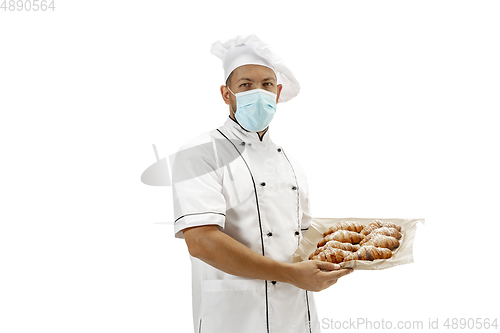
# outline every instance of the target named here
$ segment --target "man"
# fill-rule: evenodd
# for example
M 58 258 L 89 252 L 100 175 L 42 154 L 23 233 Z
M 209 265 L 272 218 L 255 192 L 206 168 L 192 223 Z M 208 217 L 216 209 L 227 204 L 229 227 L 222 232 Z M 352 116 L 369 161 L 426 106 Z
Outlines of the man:
M 352 271 L 327 262 L 311 261 L 292 263 L 292 256 L 311 221 L 306 178 L 298 164 L 270 139 L 268 126 L 274 115 L 277 103 L 289 100 L 298 94 L 299 85 L 291 72 L 267 45 L 254 36 L 238 37 L 223 44 L 218 42 L 213 45 L 212 52 L 223 60 L 226 83 L 220 89 L 223 101 L 229 106 L 229 116 L 224 125 L 191 141 L 180 149 L 173 166 L 173 188 L 176 237 L 185 239 L 192 263 L 194 331 L 206 333 L 249 333 L 320 332 L 313 294 L 309 291 L 319 291 L 329 287 L 341 277 Z

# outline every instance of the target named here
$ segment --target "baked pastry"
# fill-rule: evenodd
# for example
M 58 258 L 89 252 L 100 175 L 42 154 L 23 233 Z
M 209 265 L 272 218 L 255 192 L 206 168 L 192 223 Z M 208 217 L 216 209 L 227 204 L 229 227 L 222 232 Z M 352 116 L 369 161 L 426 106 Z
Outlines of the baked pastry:
M 366 236 L 372 232 L 374 230 L 382 227 L 382 222 L 378 221 L 379 220 L 374 220 L 374 221 L 367 225 L 361 232 L 362 235 Z
M 334 248 L 327 248 L 323 251 L 322 251 L 317 255 L 310 258 L 310 260 L 317 260 L 329 262 L 338 264 L 342 262 L 348 255 L 353 253 L 354 252 L 345 251 L 340 249 Z
M 401 239 L 402 236 L 400 232 L 396 229 L 394 228 L 382 227 L 374 230 L 363 239 L 360 243 L 360 246 L 368 241 L 373 237 L 380 234 L 382 235 L 389 236 L 393 237 L 397 239 Z
M 333 240 L 328 242 L 323 246 L 318 248 L 311 254 L 309 258 L 310 258 L 317 255 L 328 248 L 337 248 L 346 251 L 353 252 L 357 251 L 360 247 L 359 245 L 354 245 L 350 243 L 344 243 Z
M 362 246 L 358 251 L 351 253 L 344 257 L 344 262 L 354 260 L 367 260 L 372 261 L 376 259 L 388 259 L 392 257 L 392 250 L 385 248 L 380 248 L 373 246 Z
M 355 244 L 360 242 L 364 237 L 362 234 L 356 232 L 345 230 L 340 230 L 328 235 L 325 237 L 319 242 L 317 247 L 319 247 L 323 246 L 328 242 L 334 240 L 338 241 L 338 242 Z
M 393 223 L 389 222 L 380 222 L 382 223 L 382 227 L 394 228 L 395 229 L 400 232 L 401 230 L 401 226 L 399 226 Z M 381 221 L 376 220 L 379 222 Z
M 392 249 L 399 246 L 400 245 L 399 241 L 395 238 L 390 236 L 386 236 L 381 234 L 379 234 L 372 236 L 369 240 L 362 245 L 363 247 L 372 245 L 372 246 L 384 248 Z
M 369 235 L 371 232 L 379 228 L 385 227 L 389 228 L 393 228 L 395 229 L 399 232 L 401 231 L 401 227 L 393 223 L 389 222 L 382 222 L 378 220 L 375 220 L 372 222 L 361 231 L 361 233 L 365 236 Z
M 324 247 L 332 247 L 341 249 L 345 251 L 355 252 L 356 251 L 360 248 L 360 245 L 353 244 L 345 242 L 341 242 L 334 240 L 327 242 Z
M 393 255 L 392 250 L 401 244 L 398 240 L 402 238 L 401 227 L 393 223 L 374 220 L 366 226 L 354 221 L 342 221 L 329 228 L 323 235 L 323 238 L 317 243 L 317 248 L 309 257 L 310 260 L 319 260 L 334 263 L 339 263 L 354 260 L 367 260 L 372 261 L 378 259 L 390 259 Z
M 365 226 L 360 223 L 356 221 L 342 221 L 338 223 L 329 228 L 323 235 L 323 237 L 327 237 L 326 236 L 339 230 L 346 230 L 356 232 L 361 232 Z

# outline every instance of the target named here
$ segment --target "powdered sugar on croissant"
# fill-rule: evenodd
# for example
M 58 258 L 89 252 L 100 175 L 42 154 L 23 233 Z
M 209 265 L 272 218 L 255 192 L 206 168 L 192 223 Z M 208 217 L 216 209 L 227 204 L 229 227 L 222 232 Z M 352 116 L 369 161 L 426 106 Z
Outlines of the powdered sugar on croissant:
M 399 226 L 393 223 L 389 222 L 383 222 L 376 220 L 382 224 L 382 227 L 393 228 L 400 232 L 401 230 L 401 226 Z
M 365 236 L 369 235 L 371 232 L 375 230 L 383 227 L 392 228 L 396 229 L 399 233 L 401 231 L 401 227 L 393 223 L 389 222 L 382 222 L 378 220 L 375 220 L 372 222 L 361 231 L 361 233 Z
M 333 263 L 339 263 L 343 261 L 345 257 L 354 252 L 345 251 L 340 249 L 334 248 L 328 248 L 323 251 L 322 251 L 317 255 L 310 258 L 310 260 L 316 260 L 325 261 Z
M 360 246 L 368 241 L 373 237 L 380 234 L 382 235 L 389 236 L 393 237 L 397 239 L 401 239 L 402 236 L 400 232 L 396 229 L 394 228 L 382 227 L 374 230 L 363 239 L 360 243 Z
M 333 240 L 327 243 L 323 246 L 318 248 L 311 254 L 309 258 L 310 258 L 317 255 L 328 248 L 337 248 L 346 251 L 354 252 L 358 250 L 360 247 L 359 245 L 354 245 L 350 243 L 344 243 Z
M 382 227 L 382 223 L 380 221 L 376 220 L 375 220 L 368 225 L 366 226 L 365 227 L 361 232 L 364 236 L 366 236 L 372 232 L 372 231 L 381 227 Z
M 342 221 L 338 223 L 329 228 L 323 235 L 323 237 L 327 237 L 326 236 L 339 230 L 346 230 L 356 232 L 361 232 L 365 226 L 360 223 L 356 221 Z
M 393 253 L 390 249 L 384 248 L 380 248 L 372 246 L 363 246 L 357 251 L 353 253 L 347 255 L 344 259 L 344 261 L 359 260 L 367 260 L 372 261 L 378 259 L 387 259 L 391 258 Z
M 362 234 L 356 232 L 344 230 L 340 230 L 328 235 L 321 240 L 318 244 L 318 247 L 324 246 L 327 242 L 334 240 L 338 241 L 338 242 L 355 244 L 360 242 L 364 237 Z
M 342 221 L 329 228 L 323 235 L 323 238 L 317 243 L 317 248 L 309 257 L 310 260 L 318 260 L 339 263 L 354 260 L 367 260 L 372 261 L 378 259 L 390 259 L 393 255 L 392 249 L 397 248 L 400 244 L 400 239 L 402 238 L 401 227 L 393 223 L 376 220 L 372 220 L 372 222 L 366 226 L 354 221 Z
M 372 245 L 373 246 L 384 248 L 392 249 L 399 246 L 399 242 L 396 238 L 389 236 L 387 236 L 380 234 L 376 235 L 375 235 L 362 245 L 363 247 Z

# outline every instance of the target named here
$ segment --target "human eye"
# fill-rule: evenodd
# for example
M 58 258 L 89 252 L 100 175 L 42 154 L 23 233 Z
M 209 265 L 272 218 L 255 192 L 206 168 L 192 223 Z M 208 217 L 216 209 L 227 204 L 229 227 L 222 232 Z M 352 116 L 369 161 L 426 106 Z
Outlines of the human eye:
M 239 86 L 241 87 L 248 87 L 249 85 L 249 83 L 244 83 Z

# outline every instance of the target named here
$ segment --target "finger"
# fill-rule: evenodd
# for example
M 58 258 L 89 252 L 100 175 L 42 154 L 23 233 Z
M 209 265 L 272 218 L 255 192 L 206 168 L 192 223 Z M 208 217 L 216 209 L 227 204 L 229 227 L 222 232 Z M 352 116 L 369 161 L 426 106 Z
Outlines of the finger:
M 323 273 L 327 275 L 328 275 L 333 279 L 337 279 L 344 276 L 349 274 L 353 272 L 353 269 L 351 268 L 345 268 L 344 269 L 340 269 L 333 271 Z
M 324 270 L 331 271 L 340 269 L 340 265 L 322 261 L 317 261 L 317 267 Z

